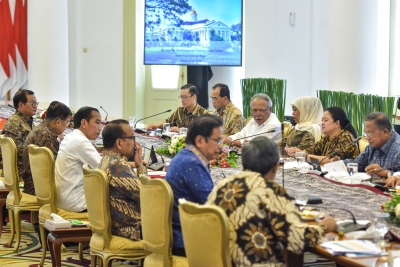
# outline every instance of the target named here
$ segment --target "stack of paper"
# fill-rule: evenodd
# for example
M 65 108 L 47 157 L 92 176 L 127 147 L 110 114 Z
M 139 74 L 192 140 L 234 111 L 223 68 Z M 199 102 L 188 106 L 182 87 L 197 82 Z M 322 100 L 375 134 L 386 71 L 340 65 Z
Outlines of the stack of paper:
M 366 240 L 345 240 L 341 241 L 325 242 L 320 245 L 325 248 L 330 254 L 334 255 L 345 255 L 349 257 L 375 256 L 387 255 L 387 253 L 378 248 L 375 244 L 370 241 Z

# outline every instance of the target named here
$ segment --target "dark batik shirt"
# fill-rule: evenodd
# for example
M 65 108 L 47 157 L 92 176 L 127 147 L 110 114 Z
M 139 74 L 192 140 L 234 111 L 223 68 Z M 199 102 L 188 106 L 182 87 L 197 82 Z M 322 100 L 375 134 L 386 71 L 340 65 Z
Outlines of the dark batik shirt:
M 139 179 L 128 162 L 126 157 L 118 153 L 106 149 L 103 152 L 103 156 L 98 167 L 106 173 L 109 179 L 110 208 L 111 222 L 111 231 L 112 235 L 120 236 L 126 238 L 136 241 L 141 239 L 140 232 L 141 217 L 140 214 L 140 184 Z M 138 168 L 138 174 L 146 174 L 146 168 L 142 166 Z
M 341 130 L 334 138 L 330 139 L 327 135 L 323 136 L 319 142 L 315 143 L 315 145 L 306 149 L 306 152 L 313 155 L 322 156 L 327 156 L 333 153 L 332 157 L 337 156 L 343 159 L 355 159 L 359 154 L 359 148 L 355 142 L 352 146 L 350 143 L 354 142 L 354 137 L 349 131 L 345 130 Z M 349 144 L 347 147 L 346 144 Z
M 24 147 L 25 139 L 32 129 L 33 118 L 25 115 L 18 111 L 16 111 L 7 121 L 2 131 L 2 134 L 7 137 L 9 137 L 14 140 L 15 144 L 17 148 L 17 159 L 18 173 L 21 180 L 23 169 L 22 158 Z M 2 155 L 0 152 L 0 168 L 3 169 Z
M 43 122 L 30 132 L 26 138 L 24 145 L 24 150 L 22 156 L 23 171 L 21 177 L 24 182 L 24 193 L 35 195 L 35 189 L 32 176 L 29 159 L 28 145 L 32 144 L 36 145 L 40 147 L 45 147 L 49 148 L 52 152 L 55 160 L 59 150 L 60 143 L 57 139 L 58 135 L 51 127 L 45 119 Z
M 379 149 L 373 148 L 372 146 L 368 145 L 362 153 L 354 160 L 347 160 L 344 162 L 358 162 L 358 167 L 360 172 L 365 172 L 365 168 L 369 165 L 373 164 L 377 164 L 384 169 L 389 169 L 390 173 L 389 175 L 394 172 L 400 171 L 400 136 L 393 130 L 392 135 L 386 143 Z
M 207 110 L 202 107 L 198 104 L 197 103 L 195 108 L 192 112 L 188 112 L 184 107 L 180 107 L 168 118 L 166 120 L 167 123 L 171 123 L 171 126 L 175 126 L 179 128 L 182 127 L 188 127 L 193 121 L 196 116 L 195 116 L 188 118 L 187 117 L 192 115 L 196 113 L 198 113 L 197 117 L 198 116 L 209 113 L 207 111 Z M 173 122 L 178 121 L 175 123 Z
M 311 226 L 301 220 L 298 210 L 293 201 L 289 197 L 283 187 L 273 181 L 268 181 L 258 173 L 249 171 L 242 171 L 217 183 L 210 194 L 206 203 L 211 205 L 213 204 L 222 208 L 226 213 L 229 220 L 229 245 L 232 262 L 234 267 L 251 266 L 256 263 L 264 265 L 261 266 L 285 266 L 278 259 L 282 251 L 282 245 L 290 251 L 299 254 L 305 250 L 318 244 L 322 238 L 323 233 L 323 229 L 317 225 Z
M 194 146 L 190 145 L 183 149 L 173 158 L 166 174 L 165 179 L 171 187 L 174 197 L 172 221 L 173 237 L 173 248 L 184 248 L 183 239 L 180 222 L 178 205 L 179 205 L 178 201 L 180 198 L 184 198 L 189 201 L 201 204 L 204 204 L 213 187 L 213 184 L 209 169 L 209 163 L 202 153 Z
M 293 127 L 289 133 L 287 137 L 286 146 L 289 147 L 296 147 L 302 150 L 305 150 L 312 147 L 315 143 L 315 139 L 313 135 L 310 132 L 297 130 Z

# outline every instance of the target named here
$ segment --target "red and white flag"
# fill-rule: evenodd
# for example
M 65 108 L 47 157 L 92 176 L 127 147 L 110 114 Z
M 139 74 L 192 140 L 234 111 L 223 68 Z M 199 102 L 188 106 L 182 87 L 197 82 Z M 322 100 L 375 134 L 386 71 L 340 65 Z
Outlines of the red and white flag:
M 27 0 L 0 0 L 0 80 L 0 95 L 4 97 L 10 89 L 12 95 L 27 83 L 28 76 L 27 53 Z

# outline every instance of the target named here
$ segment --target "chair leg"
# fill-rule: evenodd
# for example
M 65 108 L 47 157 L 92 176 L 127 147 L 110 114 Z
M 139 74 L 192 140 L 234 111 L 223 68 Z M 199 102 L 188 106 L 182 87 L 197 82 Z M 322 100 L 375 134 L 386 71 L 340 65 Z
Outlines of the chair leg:
M 8 211 L 10 223 L 10 238 L 8 242 L 8 246 L 11 247 L 14 239 L 15 233 L 15 224 L 14 213 L 13 209 L 9 208 Z
M 91 265 L 89 266 L 94 267 L 96 267 L 97 257 L 98 256 L 92 255 L 91 256 Z
M 14 246 L 14 253 L 16 253 L 18 252 L 21 239 L 21 222 L 20 218 L 21 210 L 16 210 L 14 214 L 14 219 L 16 231 L 16 242 Z
M 79 243 L 78 246 L 78 252 L 80 261 L 83 262 L 83 245 L 84 245 L 83 243 Z
M 45 230 L 43 225 L 41 224 L 39 224 L 40 235 L 42 244 L 42 255 L 40 263 L 40 266 L 43 267 L 46 255 L 47 245 L 47 237 L 45 235 Z

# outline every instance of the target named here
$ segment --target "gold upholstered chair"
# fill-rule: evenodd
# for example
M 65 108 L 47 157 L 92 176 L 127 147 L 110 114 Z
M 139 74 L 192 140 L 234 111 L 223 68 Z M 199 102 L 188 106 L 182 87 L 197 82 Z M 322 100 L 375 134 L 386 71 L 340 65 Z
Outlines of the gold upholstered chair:
M 98 256 L 102 259 L 103 267 L 111 266 L 111 259 L 140 260 L 145 257 L 145 252 L 143 246 L 143 241 L 133 241 L 123 237 L 115 236 L 111 234 L 111 226 L 109 188 L 109 183 L 107 175 L 103 170 L 97 169 L 92 169 L 86 164 L 83 169 L 84 177 L 84 189 L 87 207 L 89 214 L 89 221 L 93 234 L 90 243 L 91 267 L 95 266 Z
M 14 247 L 14 253 L 18 252 L 21 238 L 21 224 L 20 215 L 22 211 L 31 211 L 31 220 L 33 220 L 32 212 L 37 212 L 39 209 L 39 205 L 35 196 L 28 194 L 22 192 L 19 187 L 19 177 L 17 165 L 17 149 L 14 141 L 10 138 L 0 135 L 0 143 L 3 162 L 3 172 L 5 185 L 9 191 L 6 201 L 6 206 L 8 210 L 10 225 L 10 238 L 7 246 L 11 246 L 13 242 L 15 234 L 16 232 L 16 241 Z
M 141 215 L 142 225 L 142 232 L 145 250 L 152 253 L 145 258 L 144 267 L 187 267 L 188 263 L 186 257 L 172 256 L 172 245 L 173 241 L 172 230 L 172 212 L 174 197 L 171 189 L 168 183 L 162 179 L 151 179 L 145 175 L 141 175 L 140 178 L 141 183 L 140 194 Z
M 88 220 L 88 213 L 86 212 L 78 213 L 80 212 L 71 212 L 58 208 L 56 204 L 56 190 L 54 173 L 55 165 L 53 153 L 48 147 L 39 147 L 32 144 L 28 146 L 29 158 L 36 196 L 38 202 L 40 206 L 39 213 L 39 226 L 42 245 L 42 255 L 40 263 L 40 266 L 43 266 L 45 260 L 47 244 L 47 238 L 45 235 L 45 230 L 43 226 L 48 218 L 49 220 L 51 213 L 55 213 L 65 219 L 71 219 Z M 83 248 L 82 244 L 79 244 L 79 255 L 82 262 L 83 257 Z
M 369 143 L 365 137 L 361 137 L 359 141 L 358 140 L 358 144 L 360 152 L 361 154 L 369 144 Z
M 187 259 L 190 267 L 200 267 L 204 266 L 223 267 L 231 267 L 231 259 L 229 249 L 229 236 L 228 219 L 223 209 L 214 205 L 201 205 L 187 201 L 184 199 L 179 199 L 179 215 L 181 224 Z

